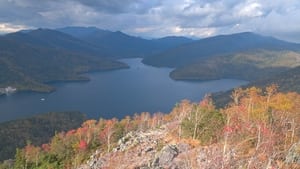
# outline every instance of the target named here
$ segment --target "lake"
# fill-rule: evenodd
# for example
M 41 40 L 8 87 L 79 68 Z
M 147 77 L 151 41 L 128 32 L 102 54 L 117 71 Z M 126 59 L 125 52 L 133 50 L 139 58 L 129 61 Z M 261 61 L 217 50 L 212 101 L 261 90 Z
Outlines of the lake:
M 91 80 L 87 82 L 70 82 L 64 83 L 62 82 L 53 84 L 57 90 L 51 93 L 37 93 L 31 92 L 21 93 L 17 93 L 7 96 L 0 97 L 0 122 L 26 117 L 39 113 L 63 111 L 79 111 L 87 114 L 88 118 L 110 118 L 114 117 L 121 118 L 127 115 L 131 115 L 142 112 L 164 112 L 168 113 L 173 107 L 177 103 L 184 99 L 188 99 L 197 102 L 207 93 L 223 91 L 248 83 L 246 81 L 230 79 L 225 79 L 201 82 L 197 82 L 175 81 L 169 78 L 169 74 L 172 69 L 166 68 L 157 68 L 145 65 L 141 63 L 141 59 L 123 59 L 122 61 L 129 65 L 131 69 L 126 69 L 102 72 L 92 73 L 86 74 Z

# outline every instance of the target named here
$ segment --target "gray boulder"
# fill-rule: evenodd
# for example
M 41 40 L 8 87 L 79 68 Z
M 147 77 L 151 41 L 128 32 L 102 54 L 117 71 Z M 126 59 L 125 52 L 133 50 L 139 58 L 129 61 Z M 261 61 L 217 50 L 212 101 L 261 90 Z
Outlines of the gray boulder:
M 300 142 L 294 144 L 293 145 L 289 150 L 287 155 L 286 158 L 285 162 L 288 163 L 295 163 L 300 164 Z
M 161 151 L 158 154 L 154 160 L 152 166 L 156 168 L 170 168 L 172 166 L 172 162 L 175 157 L 179 154 L 178 147 L 177 149 L 176 145 L 168 145 L 164 147 L 163 147 Z

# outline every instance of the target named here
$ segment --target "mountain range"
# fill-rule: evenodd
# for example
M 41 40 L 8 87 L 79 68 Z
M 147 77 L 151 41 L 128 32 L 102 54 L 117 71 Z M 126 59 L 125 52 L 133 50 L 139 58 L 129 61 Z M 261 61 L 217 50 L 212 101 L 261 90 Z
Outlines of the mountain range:
M 103 119 L 86 121 L 77 129 L 68 132 L 58 133 L 51 139 L 56 130 L 65 131 L 79 126 L 84 117 L 81 113 L 49 114 L 19 121 L 1 123 L 0 128 L 1 136 L 0 161 L 12 157 L 17 146 L 27 146 L 23 149 L 17 149 L 15 157 L 15 168 L 25 168 L 18 165 L 42 168 L 86 168 L 92 167 L 97 168 L 112 166 L 123 166 L 123 168 L 145 168 L 149 166 L 153 168 L 183 168 L 189 165 L 195 168 L 219 168 L 224 165 L 231 166 L 251 168 L 249 161 L 258 166 L 271 166 L 270 158 L 275 158 L 278 165 L 295 160 L 288 154 L 293 154 L 295 150 L 287 148 L 298 144 L 295 151 L 299 149 L 299 145 L 296 141 L 300 134 L 294 131 L 299 128 L 299 105 L 299 95 L 280 93 L 274 92 L 271 98 L 263 92 L 258 92 L 249 90 L 251 86 L 264 87 L 271 84 L 279 84 L 279 91 L 300 91 L 300 45 L 249 32 L 218 36 L 197 40 L 181 37 L 167 37 L 156 39 L 144 39 L 139 37 L 131 36 L 119 31 L 115 32 L 91 27 L 67 27 L 54 30 L 50 29 L 40 29 L 16 32 L 0 36 L 0 88 L 8 86 L 15 87 L 19 90 L 45 92 L 54 90 L 48 82 L 59 81 L 89 80 L 81 74 L 86 72 L 128 68 L 126 64 L 122 63 L 117 59 L 132 57 L 144 57 L 143 62 L 153 66 L 175 68 L 170 72 L 170 77 L 176 80 L 208 80 L 226 78 L 232 78 L 248 80 L 249 84 L 241 87 L 245 89 L 239 103 L 227 105 L 230 99 L 231 91 L 214 94 L 213 98 L 218 106 L 224 109 L 216 109 L 209 98 L 205 98 L 200 104 L 183 101 L 175 107 L 170 114 L 164 115 L 160 113 L 152 115 L 147 113 L 137 114 L 133 117 L 127 117 L 121 120 L 114 119 L 108 120 Z M 32 139 L 33 144 L 24 142 L 27 138 Z M 278 138 L 279 142 L 273 142 L 274 137 Z M 284 152 L 283 156 L 273 156 Z M 119 163 L 125 158 L 127 163 Z M 192 164 L 189 159 L 198 163 Z M 88 159 L 87 164 L 81 164 Z M 220 159 L 226 162 L 221 164 Z M 225 147 L 226 143 L 231 149 Z
M 174 47 L 180 46 L 180 45 L 192 42 L 194 40 L 184 37 L 167 37 L 156 39 L 152 39 L 150 40 L 138 37 L 128 35 L 120 31 L 112 32 L 113 31 L 104 30 L 93 27 L 84 28 L 80 27 L 66 27 L 64 28 L 56 29 L 59 31 L 70 35 L 94 45 L 100 48 L 103 48 L 114 56 L 118 58 L 137 57 L 144 57 L 153 55 Z
M 12 86 L 20 91 L 25 90 L 44 92 L 52 91 L 53 89 L 48 82 L 59 81 L 88 80 L 88 78 L 79 74 L 90 71 L 97 71 L 124 68 L 128 68 L 128 66 L 115 59 L 130 57 L 142 57 L 147 54 L 158 52 L 184 43 L 188 43 L 193 40 L 181 37 L 168 37 L 160 39 L 148 40 L 128 35 L 121 32 L 116 32 L 106 31 L 96 28 L 72 27 L 68 27 L 55 30 L 41 28 L 34 30 L 21 31 L 4 35 L 0 37 L 0 88 Z
M 161 67 L 169 67 L 176 68 L 184 66 L 195 62 L 196 61 L 204 60 L 209 57 L 213 56 L 234 54 L 235 53 L 260 49 L 279 51 L 284 50 L 300 51 L 300 44 L 292 43 L 276 39 L 277 38 L 263 36 L 250 32 L 245 32 L 228 35 L 221 35 L 207 38 L 195 41 L 192 43 L 187 44 L 168 50 L 157 55 L 146 58 L 143 62 L 150 65 Z
M 48 92 L 54 89 L 46 83 L 54 81 L 83 80 L 89 80 L 79 74 L 88 71 L 107 70 L 121 68 L 127 68 L 126 64 L 101 57 L 96 58 L 86 54 L 70 50 L 69 47 L 55 47 L 50 45 L 57 42 L 41 43 L 47 40 L 45 36 L 43 41 L 38 41 L 37 38 L 31 38 L 30 34 L 17 33 L 15 34 L 10 34 L 0 37 L 0 87 L 12 86 L 20 90 L 27 90 L 44 92 Z M 45 30 L 47 36 L 48 30 Z M 40 32 L 42 30 L 36 30 Z
M 225 78 L 234 79 L 241 79 L 253 82 L 257 80 L 262 80 L 286 71 L 300 65 L 300 44 L 283 41 L 272 37 L 268 37 L 249 32 L 245 32 L 229 35 L 222 35 L 209 38 L 203 39 L 168 50 L 157 55 L 145 58 L 143 62 L 150 65 L 160 67 L 170 67 L 175 69 L 170 74 L 170 78 L 177 80 L 212 80 Z
M 146 39 L 129 35 L 119 31 L 114 32 L 93 27 L 67 27 L 56 29 L 41 29 L 23 31 L 7 34 L 0 37 L 0 72 L 2 75 L 0 78 L 0 87 L 12 86 L 20 90 L 43 91 L 52 91 L 53 89 L 48 83 L 54 81 L 89 80 L 80 74 L 86 72 L 125 68 L 129 67 L 116 59 L 132 57 L 143 57 L 143 63 L 159 67 L 170 67 L 175 69 L 170 73 L 170 77 L 176 80 L 209 80 L 227 78 L 243 79 L 253 82 L 256 80 L 261 80 L 286 71 L 300 65 L 300 45 L 295 43 L 286 42 L 272 37 L 268 37 L 249 32 L 240 33 L 228 35 L 221 35 L 198 40 L 194 40 L 184 37 L 176 37 L 172 36 L 155 39 Z

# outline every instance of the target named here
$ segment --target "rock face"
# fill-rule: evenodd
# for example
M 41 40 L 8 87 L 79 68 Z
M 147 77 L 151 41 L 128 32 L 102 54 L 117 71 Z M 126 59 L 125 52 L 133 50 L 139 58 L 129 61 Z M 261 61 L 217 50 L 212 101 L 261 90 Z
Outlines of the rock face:
M 159 139 L 153 136 L 157 135 L 156 136 L 161 134 L 161 132 L 159 131 L 151 131 L 146 133 L 144 132 L 130 132 L 125 136 L 118 141 L 118 145 L 113 150 L 113 152 L 123 152 L 135 146 L 143 144 L 144 146 L 142 151 L 147 152 L 148 152 L 154 149 L 152 148 L 158 144 L 157 139 Z
M 134 169 L 143 168 L 147 169 L 152 168 L 151 163 L 157 155 L 160 144 L 166 136 L 166 131 L 162 129 L 155 129 L 157 130 L 152 130 L 145 132 L 131 132 L 119 140 L 118 143 L 112 151 L 101 156 L 101 154 L 99 151 L 93 154 L 87 162 L 83 165 L 76 169 L 91 169 L 112 168 L 110 169 L 117 168 L 126 168 L 130 169 L 130 168 Z M 168 156 L 166 152 L 162 154 L 162 160 L 167 162 L 167 158 L 173 158 Z M 165 151 L 171 151 L 170 149 Z
M 99 150 L 94 153 L 85 164 L 76 169 L 113 169 L 117 168 L 136 169 L 170 169 L 193 168 L 201 168 L 205 169 L 218 168 L 221 166 L 222 154 L 222 149 L 217 145 L 210 147 L 203 148 L 199 147 L 193 147 L 188 143 L 183 140 L 179 140 L 171 138 L 170 139 L 166 129 L 161 128 L 144 132 L 140 131 L 136 132 L 130 132 L 118 141 L 118 144 L 113 147 L 115 147 L 110 153 L 100 152 Z
M 300 164 L 300 142 L 299 142 L 297 143 L 296 143 L 292 146 L 288 152 L 288 154 L 287 154 L 285 162 L 288 163 L 295 163 Z
M 177 149 L 176 145 L 168 145 L 164 147 L 163 148 L 157 156 L 154 161 L 152 165 L 155 168 L 170 168 L 172 164 L 173 159 L 179 154 L 178 147 Z
M 100 151 L 97 150 L 94 154 L 91 155 L 89 159 L 86 163 L 86 164 L 79 167 L 77 168 L 80 169 L 100 169 L 103 165 L 106 162 L 102 159 L 97 157 L 100 155 Z

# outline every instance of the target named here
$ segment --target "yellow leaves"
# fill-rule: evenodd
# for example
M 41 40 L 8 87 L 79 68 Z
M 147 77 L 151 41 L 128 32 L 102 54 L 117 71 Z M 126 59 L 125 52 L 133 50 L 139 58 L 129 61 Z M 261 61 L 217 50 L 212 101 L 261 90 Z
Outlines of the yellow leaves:
M 299 94 L 293 93 L 283 93 L 277 92 L 279 86 L 275 85 L 272 85 L 265 88 L 264 90 L 254 87 L 249 88 L 244 90 L 240 89 L 236 89 L 232 94 L 233 104 L 229 105 L 223 112 L 226 114 L 227 120 L 226 126 L 224 128 L 224 138 L 226 142 L 235 145 L 238 154 L 252 158 L 254 157 L 262 162 L 267 163 L 269 158 L 273 155 L 274 150 L 286 150 L 298 137 L 295 131 L 299 128 L 300 117 L 299 119 L 300 106 L 296 107 L 300 102 L 300 98 Z M 290 122 L 292 127 L 285 126 Z M 233 127 L 238 126 L 240 127 Z
M 177 104 L 173 110 L 172 109 L 171 116 L 176 119 L 177 118 L 178 120 L 182 120 L 184 118 L 191 112 L 193 107 L 191 102 L 188 100 L 183 100 L 178 104 Z
M 247 88 L 245 91 L 246 95 L 250 98 L 254 98 L 260 96 L 260 95 L 262 92 L 263 91 L 259 88 L 253 87 L 249 87 L 251 88 Z
M 86 121 L 82 124 L 83 129 L 84 128 L 94 128 L 97 122 L 96 120 L 88 120 Z
M 194 147 L 198 147 L 200 144 L 201 146 L 200 141 L 200 140 L 193 139 L 189 138 L 184 138 L 180 140 L 181 142 L 186 143 L 191 146 Z
M 24 148 L 25 150 L 25 157 L 28 161 L 33 162 L 36 160 L 37 160 L 38 157 L 41 151 L 41 148 L 39 147 L 34 146 L 30 144 L 29 144 Z
M 289 93 L 287 94 L 279 93 L 274 96 L 273 97 L 270 102 L 270 107 L 278 111 L 287 112 L 292 111 L 292 109 L 294 106 L 294 102 L 295 96 L 292 95 L 294 94 Z
M 270 118 L 270 112 L 283 112 L 287 113 L 287 112 L 291 113 L 295 109 L 296 103 L 300 103 L 299 95 L 295 93 L 285 93 L 287 94 L 277 92 L 279 86 L 272 84 L 263 90 L 255 87 L 251 87 L 244 90 L 240 88 L 234 90 L 231 96 L 233 100 L 234 104 L 231 104 L 225 111 L 227 115 L 233 116 L 233 115 L 237 116 L 241 119 L 248 121 L 254 121 L 252 122 L 258 121 L 262 122 L 267 123 Z M 244 108 L 246 109 L 241 109 L 241 107 Z

